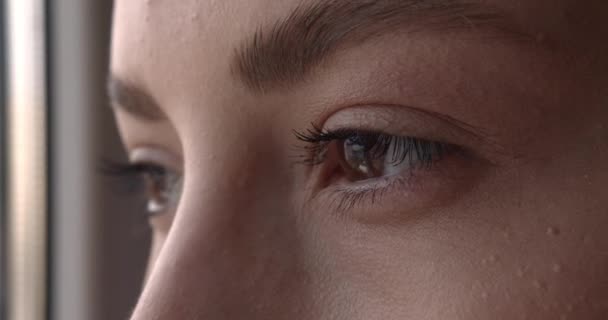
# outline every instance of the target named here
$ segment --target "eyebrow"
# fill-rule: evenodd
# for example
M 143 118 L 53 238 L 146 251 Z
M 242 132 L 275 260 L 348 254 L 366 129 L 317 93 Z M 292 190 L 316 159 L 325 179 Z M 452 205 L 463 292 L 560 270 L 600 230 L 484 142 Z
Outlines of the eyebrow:
M 436 31 L 494 29 L 510 36 L 529 38 L 529 36 L 506 23 L 506 16 L 494 8 L 478 3 L 460 0 L 326 0 L 309 5 L 300 5 L 290 15 L 267 28 L 260 27 L 241 47 L 237 48 L 232 65 L 233 74 L 249 88 L 259 92 L 288 86 L 304 80 L 312 70 L 342 46 L 359 44 L 373 37 L 392 32 L 409 26 L 411 32 L 432 30 Z
M 114 75 L 109 75 L 107 82 L 107 91 L 111 106 L 122 110 L 141 119 L 151 121 L 159 121 L 165 119 L 166 117 L 158 104 L 152 96 L 138 87 L 128 82 L 121 79 Z

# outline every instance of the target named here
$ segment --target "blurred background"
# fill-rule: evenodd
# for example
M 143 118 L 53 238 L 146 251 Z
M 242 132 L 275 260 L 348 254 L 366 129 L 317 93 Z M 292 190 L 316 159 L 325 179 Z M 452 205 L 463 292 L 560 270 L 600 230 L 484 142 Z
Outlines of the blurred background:
M 0 220 L 0 320 L 36 320 L 49 319 L 66 320 L 127 319 L 141 287 L 149 243 L 149 230 L 141 209 L 141 200 L 116 186 L 114 181 L 100 173 L 101 161 L 111 159 L 120 160 L 125 158 L 106 98 L 105 83 L 107 74 L 112 6 L 112 0 L 5 0 L 0 2 Z

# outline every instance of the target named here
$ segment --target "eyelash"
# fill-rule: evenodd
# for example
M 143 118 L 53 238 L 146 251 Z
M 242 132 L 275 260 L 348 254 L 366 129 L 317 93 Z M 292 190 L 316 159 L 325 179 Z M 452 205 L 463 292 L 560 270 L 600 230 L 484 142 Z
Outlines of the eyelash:
M 429 169 L 448 153 L 457 149 L 452 145 L 413 137 L 397 136 L 368 130 L 348 129 L 324 130 L 314 126 L 304 132 L 294 131 L 296 138 L 306 143 L 304 155 L 300 157 L 299 162 L 312 166 L 322 165 L 327 159 L 328 150 L 333 143 L 355 138 L 368 142 L 367 146 L 369 151 L 377 159 L 388 156 L 390 145 L 396 145 L 392 152 L 390 164 L 397 165 L 407 161 L 410 175 L 418 169 Z M 105 175 L 120 178 L 122 187 L 127 186 L 129 193 L 142 194 L 146 193 L 142 177 L 146 176 L 167 179 L 172 173 L 161 165 L 149 163 L 124 163 L 112 161 L 104 161 L 101 170 Z M 409 179 L 401 175 L 397 175 L 386 185 L 380 187 L 358 188 L 339 188 L 340 197 L 335 199 L 338 210 L 345 210 L 353 207 L 367 200 L 373 203 L 380 198 L 393 187 L 401 186 L 408 183 Z M 388 177 L 382 177 L 383 181 L 387 181 Z M 149 212 L 147 216 L 153 215 Z
M 356 129 L 348 129 L 324 130 L 314 126 L 304 132 L 294 131 L 296 138 L 301 141 L 307 143 L 304 147 L 305 153 L 298 161 L 309 166 L 318 166 L 324 164 L 327 160 L 329 150 L 332 144 L 356 137 L 360 137 L 371 142 L 368 148 L 374 157 L 380 158 L 390 156 L 391 164 L 398 165 L 408 160 L 408 175 L 399 174 L 394 176 L 377 178 L 375 182 L 382 181 L 367 187 L 355 187 L 343 186 L 332 189 L 331 206 L 339 212 L 344 212 L 367 203 L 373 204 L 382 199 L 383 196 L 394 188 L 401 188 L 405 186 L 410 186 L 412 176 L 418 169 L 432 169 L 445 156 L 461 149 L 457 146 L 445 143 L 412 137 L 390 135 L 380 132 Z M 388 155 L 390 144 L 396 144 L 397 148 L 393 149 L 392 155 Z
M 435 162 L 454 149 L 454 146 L 444 143 L 431 141 L 414 137 L 398 136 L 373 131 L 353 129 L 324 130 L 314 126 L 310 129 L 304 132 L 295 131 L 294 133 L 297 139 L 308 144 L 304 147 L 306 154 L 302 157 L 301 162 L 312 166 L 320 165 L 325 161 L 328 149 L 332 142 L 342 141 L 355 137 L 374 141 L 370 149 L 375 158 L 380 158 L 386 156 L 389 150 L 389 146 L 394 143 L 398 146 L 394 151 L 392 155 L 391 164 L 400 164 L 407 160 L 409 161 L 409 165 L 419 168 L 430 168 Z
M 145 195 L 145 176 L 152 177 L 154 179 L 161 179 L 168 180 L 172 174 L 170 171 L 161 165 L 149 163 L 126 163 L 109 160 L 103 160 L 100 172 L 107 176 L 119 179 L 119 186 L 125 188 L 127 193 L 131 195 Z M 146 210 L 146 218 L 156 214 Z M 163 192 L 169 192 L 172 190 L 163 190 Z M 149 201 L 149 199 L 145 199 L 145 201 Z
M 152 164 L 146 163 L 125 163 L 109 160 L 105 160 L 102 164 L 101 171 L 106 175 L 120 178 L 135 179 L 144 174 L 157 174 L 162 175 L 166 174 L 167 170 L 163 167 L 159 165 Z

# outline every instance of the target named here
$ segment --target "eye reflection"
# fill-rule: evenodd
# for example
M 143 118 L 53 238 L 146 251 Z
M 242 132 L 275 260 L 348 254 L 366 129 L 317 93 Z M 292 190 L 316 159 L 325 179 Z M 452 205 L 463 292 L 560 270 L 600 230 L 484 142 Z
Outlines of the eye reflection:
M 373 156 L 369 150 L 373 148 L 375 141 L 374 141 L 368 137 L 358 135 L 344 140 L 340 149 L 339 147 L 340 162 L 350 180 L 359 180 L 372 178 L 382 175 L 383 167 L 383 160 Z
M 358 181 L 394 175 L 423 166 L 429 166 L 443 155 L 448 146 L 445 144 L 412 137 L 406 137 L 354 130 L 340 130 L 333 132 L 320 132 L 318 136 L 305 137 L 301 135 L 305 141 L 317 144 L 311 149 L 319 153 L 311 157 L 322 157 L 322 162 L 326 161 L 333 155 L 346 179 L 350 181 Z M 323 150 L 333 151 L 327 153 Z
M 149 215 L 156 215 L 164 213 L 172 209 L 177 204 L 181 190 L 181 179 L 179 175 L 168 170 L 160 166 L 152 165 L 147 165 L 147 168 L 142 173 L 144 184 L 144 193 L 147 200 L 146 208 Z

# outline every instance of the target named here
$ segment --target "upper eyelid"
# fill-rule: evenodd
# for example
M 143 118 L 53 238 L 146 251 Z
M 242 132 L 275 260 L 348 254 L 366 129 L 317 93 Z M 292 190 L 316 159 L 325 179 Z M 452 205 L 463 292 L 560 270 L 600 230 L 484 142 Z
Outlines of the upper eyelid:
M 407 136 L 450 144 L 459 146 L 484 159 L 493 164 L 507 163 L 518 157 L 513 151 L 514 147 L 508 147 L 500 142 L 501 139 L 486 128 L 476 126 L 444 114 L 433 111 L 407 105 L 372 103 L 356 104 L 347 107 L 342 107 L 319 116 L 318 121 L 313 121 L 312 128 L 323 128 L 323 130 L 332 130 L 346 127 L 364 131 L 377 132 L 398 136 Z M 347 120 L 335 120 L 344 118 L 345 113 Z
M 306 133 L 294 132 L 297 139 L 311 145 L 304 148 L 306 154 L 302 163 L 312 166 L 320 165 L 324 162 L 330 143 L 337 140 L 345 140 L 354 136 L 367 135 L 375 135 L 377 140 L 369 151 L 379 155 L 385 155 L 389 148 L 389 144 L 385 144 L 381 149 L 376 149 L 382 141 L 389 139 L 392 143 L 396 141 L 405 141 L 407 144 L 407 151 L 400 152 L 403 159 L 397 161 L 396 155 L 398 149 L 395 149 L 393 156 L 395 161 L 400 163 L 408 157 L 411 161 L 414 153 L 417 157 L 421 157 L 424 152 L 422 144 L 431 145 L 437 149 L 434 149 L 440 152 L 440 157 L 445 153 L 456 149 L 457 147 L 451 144 L 424 139 L 411 136 L 399 136 L 386 134 L 380 131 L 370 130 L 361 130 L 345 128 L 332 131 L 323 130 L 313 126 L 313 129 L 309 129 Z M 422 164 L 432 162 L 433 159 L 428 158 L 422 159 Z
M 144 163 L 162 166 L 170 170 L 181 173 L 183 170 L 183 160 L 172 152 L 161 146 L 155 145 L 140 145 L 142 146 L 133 147 L 129 152 L 129 158 L 131 163 Z
M 359 123 L 357 129 L 375 132 L 386 132 L 391 127 L 397 124 L 395 119 L 400 118 L 408 119 L 411 123 L 421 123 L 425 125 L 432 124 L 434 128 L 440 125 L 446 129 L 441 131 L 454 132 L 484 143 L 490 140 L 495 140 L 495 137 L 491 135 L 487 129 L 470 124 L 444 114 L 432 111 L 406 105 L 386 104 L 361 104 L 337 110 L 326 117 L 322 124 L 316 123 L 312 125 L 317 128 L 326 128 L 328 122 L 338 114 L 348 113 L 349 112 L 359 114 L 352 119 Z M 378 127 L 378 122 L 382 122 L 382 126 Z M 405 114 L 405 116 L 400 116 L 400 114 Z M 365 127 L 361 127 L 362 123 Z

